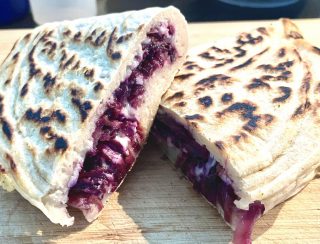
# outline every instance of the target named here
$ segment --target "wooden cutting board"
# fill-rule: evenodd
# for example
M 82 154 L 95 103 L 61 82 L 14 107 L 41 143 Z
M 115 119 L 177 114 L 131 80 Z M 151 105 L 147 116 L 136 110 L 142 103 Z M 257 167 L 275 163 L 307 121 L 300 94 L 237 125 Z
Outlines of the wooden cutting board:
M 41 242 L 60 243 L 102 243 L 109 242 L 146 243 L 227 243 L 231 240 L 231 230 L 224 223 L 215 209 L 210 206 L 199 194 L 195 193 L 190 185 L 163 155 L 157 146 L 151 141 L 145 148 L 134 168 L 119 191 L 112 196 L 99 219 L 89 225 L 78 211 L 71 210 L 71 214 L 77 218 L 73 227 L 65 228 L 50 223 L 48 219 L 37 209 L 32 206 L 16 192 L 7 193 L 0 189 L 0 243 L 37 243 Z M 254 243 L 320 243 L 320 176 L 309 184 L 301 193 L 275 208 L 258 221 L 255 227 L 253 237 Z M 236 22 L 212 23 L 190 24 L 190 42 L 191 46 L 232 35 L 242 30 L 248 30 L 270 22 L 268 21 Z M 27 30 L 1 30 L 0 35 L 0 62 L 7 55 L 16 39 L 27 32 Z M 297 21 L 298 26 L 302 29 L 306 38 L 316 45 L 320 46 L 320 19 Z

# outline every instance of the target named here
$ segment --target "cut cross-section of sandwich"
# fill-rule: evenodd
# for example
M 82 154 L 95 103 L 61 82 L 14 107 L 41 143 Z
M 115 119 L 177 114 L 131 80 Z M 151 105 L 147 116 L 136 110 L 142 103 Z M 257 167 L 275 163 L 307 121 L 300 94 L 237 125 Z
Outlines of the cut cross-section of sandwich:
M 169 86 L 179 68 L 185 60 L 187 45 L 186 21 L 179 11 L 172 6 L 167 8 L 151 8 L 143 10 L 70 21 L 51 23 L 39 27 L 17 41 L 0 68 L 0 120 L 1 124 L 0 155 L 0 184 L 7 190 L 15 189 L 32 204 L 40 209 L 52 222 L 67 225 L 73 224 L 73 218 L 68 215 L 67 205 L 80 209 L 88 221 L 94 220 L 101 211 L 109 195 L 117 189 L 133 165 L 145 141 L 163 94 Z
M 234 243 L 249 243 L 254 222 L 263 214 L 277 205 L 300 191 L 315 175 L 320 159 L 320 132 L 318 112 L 319 104 L 318 98 L 320 77 L 317 67 L 320 60 L 320 51 L 306 42 L 294 24 L 287 19 L 283 19 L 268 27 L 261 27 L 249 32 L 242 33 L 236 37 L 214 42 L 190 51 L 187 61 L 164 96 L 152 132 L 163 145 L 169 156 L 204 197 L 215 206 L 234 231 Z

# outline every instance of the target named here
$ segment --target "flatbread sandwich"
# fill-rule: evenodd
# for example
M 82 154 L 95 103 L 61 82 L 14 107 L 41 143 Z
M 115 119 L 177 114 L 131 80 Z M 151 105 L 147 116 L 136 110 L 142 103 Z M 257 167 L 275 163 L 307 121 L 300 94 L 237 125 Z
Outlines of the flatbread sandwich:
M 215 206 L 234 231 L 233 243 L 250 243 L 250 237 L 254 223 L 257 219 L 278 204 L 293 196 L 306 186 L 309 181 L 313 179 L 320 165 L 320 130 L 319 109 L 320 75 L 318 68 L 320 57 L 320 49 L 308 43 L 294 24 L 289 19 L 282 19 L 270 26 L 257 28 L 250 32 L 243 32 L 236 36 L 197 47 L 190 51 L 186 62 L 169 89 L 164 96 L 152 130 L 153 135 L 163 146 L 169 157 L 192 183 L 195 189 L 201 193 L 211 204 Z
M 7 190 L 16 190 L 27 200 L 42 211 L 52 222 L 68 226 L 73 224 L 74 220 L 67 211 L 67 205 L 81 210 L 88 221 L 94 220 L 101 211 L 108 198 L 119 186 L 133 165 L 146 139 L 163 94 L 169 86 L 175 74 L 185 59 L 188 41 L 185 19 L 175 7 L 152 8 L 83 19 L 45 24 L 37 28 L 18 40 L 0 67 L 0 185 Z

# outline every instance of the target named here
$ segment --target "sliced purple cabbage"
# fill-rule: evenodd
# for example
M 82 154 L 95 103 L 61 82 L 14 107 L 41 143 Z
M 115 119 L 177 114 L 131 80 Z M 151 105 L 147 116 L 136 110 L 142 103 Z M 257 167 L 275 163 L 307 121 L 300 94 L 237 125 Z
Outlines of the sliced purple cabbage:
M 151 132 L 154 136 L 161 144 L 166 144 L 168 148 L 173 147 L 178 153 L 175 164 L 192 183 L 195 190 L 199 192 L 212 204 L 217 207 L 223 216 L 225 221 L 234 229 L 233 243 L 251 243 L 251 235 L 255 221 L 262 216 L 264 209 L 264 205 L 258 201 L 251 203 L 248 210 L 243 210 L 236 207 L 234 201 L 239 199 L 232 188 L 231 181 L 226 175 L 225 171 L 220 165 L 210 154 L 206 147 L 197 143 L 194 139 L 190 132 L 172 118 L 167 113 L 158 113 Z
M 143 100 L 143 96 L 145 91 L 145 84 L 155 71 L 163 67 L 165 63 L 171 63 L 175 61 L 177 52 L 172 41 L 172 37 L 174 33 L 173 25 L 161 24 L 151 29 L 147 34 L 148 40 L 142 44 L 143 55 L 135 58 L 140 63 L 132 71 L 130 75 L 126 78 L 114 92 L 112 101 L 106 104 L 104 114 L 99 118 L 93 135 L 94 147 L 87 153 L 77 182 L 70 188 L 68 205 L 77 208 L 90 215 L 90 211 L 100 212 L 103 207 L 103 204 L 107 196 L 117 189 L 132 166 L 137 156 L 146 137 L 137 119 L 132 111 L 140 106 Z

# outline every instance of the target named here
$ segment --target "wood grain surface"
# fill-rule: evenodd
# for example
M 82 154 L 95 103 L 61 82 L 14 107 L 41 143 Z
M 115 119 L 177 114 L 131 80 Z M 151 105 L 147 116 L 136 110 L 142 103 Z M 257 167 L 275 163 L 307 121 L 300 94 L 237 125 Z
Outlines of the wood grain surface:
M 181 175 L 164 156 L 152 139 L 149 139 L 149 143 L 144 149 L 136 165 L 119 191 L 113 195 L 99 218 L 91 224 L 87 223 L 81 214 L 74 210 L 69 210 L 76 218 L 75 224 L 71 227 L 65 228 L 53 224 L 37 209 L 31 205 L 16 192 L 7 193 L 0 189 L 0 243 L 104 243 L 108 242 L 115 243 L 121 242 L 134 243 L 228 243 L 231 239 L 231 230 L 224 223 L 215 209 L 210 206 L 201 196 L 193 191 L 192 187 Z M 270 211 L 258 221 L 255 227 L 253 237 L 254 243 L 320 243 L 320 176 L 309 184 L 301 193 Z M 238 32 L 260 26 L 271 21 L 256 21 L 254 22 L 235 22 L 213 23 L 190 24 L 190 45 L 192 46 L 215 39 L 233 35 Z M 320 46 L 320 19 L 296 21 L 308 40 L 314 44 Z M 0 32 L 0 62 L 7 55 L 16 39 L 29 30 L 8 30 Z

